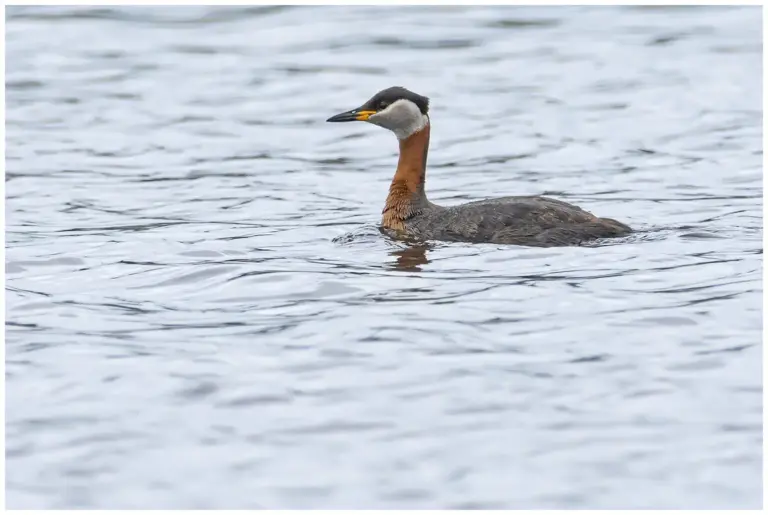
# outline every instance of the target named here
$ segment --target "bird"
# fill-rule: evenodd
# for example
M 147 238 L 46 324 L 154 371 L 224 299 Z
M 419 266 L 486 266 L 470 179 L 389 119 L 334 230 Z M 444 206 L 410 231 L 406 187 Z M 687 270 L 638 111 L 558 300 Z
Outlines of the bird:
M 394 133 L 399 142 L 399 158 L 382 213 L 381 230 L 392 237 L 422 241 L 431 241 L 505 244 L 536 247 L 575 246 L 598 239 L 624 237 L 634 232 L 629 226 L 610 218 L 601 218 L 576 206 L 563 201 L 541 196 L 510 196 L 477 201 L 451 206 L 441 206 L 428 201 L 425 185 L 431 126 L 429 114 L 430 99 L 402 87 L 395 86 L 381 90 L 359 107 L 330 117 L 326 122 L 342 122 L 363 121 L 389 130 Z

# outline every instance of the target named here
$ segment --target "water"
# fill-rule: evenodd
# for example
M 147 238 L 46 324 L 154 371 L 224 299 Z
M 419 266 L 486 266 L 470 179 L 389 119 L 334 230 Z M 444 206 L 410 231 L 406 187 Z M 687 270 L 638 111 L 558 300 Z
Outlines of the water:
M 6 417 L 7 500 L 10 508 L 758 508 L 761 503 L 762 34 L 759 8 L 228 8 L 16 8 L 8 8 L 6 22 Z M 410 247 L 387 239 L 376 228 L 398 150 L 392 134 L 366 124 L 330 125 L 323 120 L 394 84 L 431 97 L 433 127 L 427 188 L 431 201 L 448 204 L 500 195 L 546 193 L 639 228 L 632 238 L 590 247 L 549 249 L 441 243 Z

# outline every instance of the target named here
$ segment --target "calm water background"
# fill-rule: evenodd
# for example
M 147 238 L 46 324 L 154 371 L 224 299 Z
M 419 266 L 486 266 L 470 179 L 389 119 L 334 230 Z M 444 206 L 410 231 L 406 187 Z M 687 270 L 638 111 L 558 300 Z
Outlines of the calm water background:
M 759 8 L 135 8 L 48 8 L 8 8 L 6 20 L 6 415 L 7 501 L 12 508 L 295 508 L 314 507 L 757 508 L 761 503 L 762 34 Z M 432 98 L 432 145 L 427 187 L 432 201 L 448 204 L 500 195 L 546 193 L 634 225 L 641 233 L 610 245 L 554 249 L 452 244 L 411 247 L 387 239 L 375 229 L 398 154 L 394 136 L 367 124 L 330 125 L 323 120 L 391 85 L 402 85 Z

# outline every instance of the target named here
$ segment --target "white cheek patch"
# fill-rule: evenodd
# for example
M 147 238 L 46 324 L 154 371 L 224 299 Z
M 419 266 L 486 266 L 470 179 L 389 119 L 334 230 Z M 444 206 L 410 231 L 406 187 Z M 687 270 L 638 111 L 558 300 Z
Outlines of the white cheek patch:
M 418 107 L 414 103 L 409 100 L 402 99 L 395 102 L 382 111 L 372 116 L 368 119 L 369 122 L 375 124 L 393 131 L 399 140 L 405 139 L 424 128 L 428 122 L 428 117 L 422 114 Z

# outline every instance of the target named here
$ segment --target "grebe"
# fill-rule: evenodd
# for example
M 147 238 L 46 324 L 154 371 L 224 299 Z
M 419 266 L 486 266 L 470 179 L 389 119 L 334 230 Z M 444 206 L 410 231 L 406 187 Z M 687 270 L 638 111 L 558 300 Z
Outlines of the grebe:
M 331 117 L 327 122 L 365 121 L 385 128 L 395 133 L 400 145 L 399 159 L 382 214 L 382 229 L 394 236 L 404 236 L 420 240 L 434 240 L 525 245 L 542 247 L 576 245 L 589 240 L 624 236 L 632 232 L 631 228 L 613 219 L 598 217 L 566 202 L 538 196 L 516 196 L 477 201 L 450 207 L 437 206 L 428 200 L 425 191 L 425 180 L 430 131 L 429 99 L 401 87 L 392 87 L 380 91 L 360 107 Z

